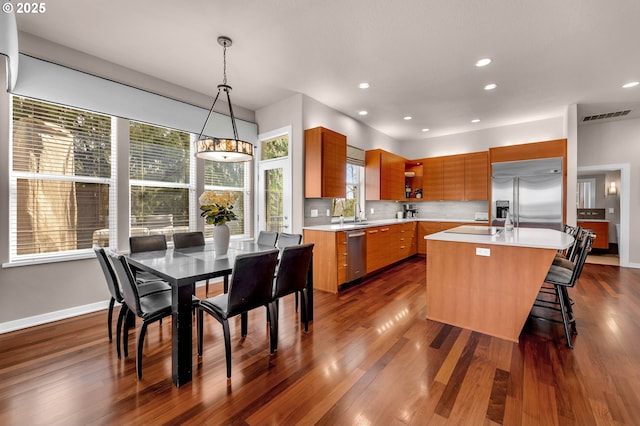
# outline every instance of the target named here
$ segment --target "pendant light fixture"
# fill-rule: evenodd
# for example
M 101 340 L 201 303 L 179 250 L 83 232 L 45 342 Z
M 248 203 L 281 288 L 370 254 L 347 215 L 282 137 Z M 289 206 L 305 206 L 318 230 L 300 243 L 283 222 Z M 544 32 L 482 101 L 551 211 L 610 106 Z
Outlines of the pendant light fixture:
M 223 47 L 223 83 L 218 85 L 218 92 L 215 98 L 196 143 L 196 157 L 208 160 L 222 162 L 237 162 L 250 161 L 253 157 L 253 145 L 249 142 L 243 141 L 239 139 L 235 118 L 230 98 L 230 92 L 233 88 L 227 84 L 226 67 L 226 49 L 232 45 L 232 39 L 221 35 L 217 40 L 219 44 Z M 204 132 L 221 92 L 225 92 L 227 99 L 233 131 L 233 139 L 211 137 L 203 135 Z

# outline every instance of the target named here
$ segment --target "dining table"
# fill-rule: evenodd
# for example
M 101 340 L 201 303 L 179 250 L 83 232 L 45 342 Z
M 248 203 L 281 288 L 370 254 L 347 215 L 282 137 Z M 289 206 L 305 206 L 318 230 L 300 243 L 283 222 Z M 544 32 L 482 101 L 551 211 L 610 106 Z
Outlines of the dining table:
M 226 255 L 217 255 L 212 244 L 202 246 L 179 249 L 169 248 L 165 250 L 160 250 L 134 253 L 127 255 L 128 263 L 136 268 L 151 273 L 168 282 L 172 289 L 172 381 L 178 387 L 192 381 L 193 316 L 192 312 L 193 300 L 193 289 L 196 282 L 214 278 L 224 277 L 224 292 L 228 290 L 229 276 L 232 274 L 236 256 L 242 254 L 273 250 L 273 246 L 260 245 L 250 241 L 231 241 Z M 313 320 L 313 275 L 310 267 L 307 280 L 307 296 L 309 321 Z

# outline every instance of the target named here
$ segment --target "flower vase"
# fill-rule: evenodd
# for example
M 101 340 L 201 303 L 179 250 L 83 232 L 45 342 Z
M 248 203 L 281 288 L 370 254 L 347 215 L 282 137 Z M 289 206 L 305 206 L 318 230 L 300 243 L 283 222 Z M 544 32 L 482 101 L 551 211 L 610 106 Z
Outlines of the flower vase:
M 228 250 L 230 239 L 230 229 L 226 223 L 214 226 L 213 234 L 214 240 L 213 239 L 215 254 L 216 257 L 226 255 Z

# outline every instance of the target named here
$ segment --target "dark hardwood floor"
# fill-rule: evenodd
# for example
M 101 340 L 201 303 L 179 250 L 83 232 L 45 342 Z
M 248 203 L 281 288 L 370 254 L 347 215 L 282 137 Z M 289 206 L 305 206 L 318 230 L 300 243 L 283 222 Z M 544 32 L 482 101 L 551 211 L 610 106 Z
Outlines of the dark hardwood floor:
M 249 335 L 244 341 L 239 339 L 239 321 L 232 323 L 233 369 L 230 383 L 226 379 L 221 325 L 211 318 L 205 318 L 205 351 L 200 360 L 194 348 L 194 377 L 192 382 L 178 389 L 171 383 L 171 321 L 149 327 L 144 351 L 143 380 L 135 379 L 135 332 L 131 331 L 129 359 L 117 359 L 114 343 L 107 340 L 106 311 L 49 324 L 0 336 L 0 425 L 71 424 L 309 424 L 344 425 L 437 424 L 640 425 L 640 270 L 587 264 L 578 286 L 571 290 L 579 333 L 575 338 L 575 349 L 566 348 L 561 325 L 529 319 L 518 344 L 425 320 L 425 259 L 416 257 L 335 296 L 316 291 L 315 321 L 307 335 L 301 330 L 291 296 L 281 304 L 279 351 L 270 357 L 264 309 L 250 314 Z

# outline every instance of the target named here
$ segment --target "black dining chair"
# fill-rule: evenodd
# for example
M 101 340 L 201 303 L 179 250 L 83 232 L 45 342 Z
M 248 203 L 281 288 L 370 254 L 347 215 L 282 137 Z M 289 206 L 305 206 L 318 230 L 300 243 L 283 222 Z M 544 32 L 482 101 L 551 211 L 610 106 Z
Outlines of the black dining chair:
M 113 311 L 115 303 L 123 303 L 123 298 L 117 277 L 108 256 L 103 248 L 94 244 L 93 248 L 104 275 L 109 292 L 111 296 L 108 309 L 108 336 L 110 341 L 112 341 L 112 325 Z M 138 290 L 141 296 L 145 296 L 153 293 L 165 291 L 171 292 L 171 288 L 166 282 L 159 280 L 154 281 L 149 281 L 142 283 L 137 283 Z M 123 319 L 123 315 L 127 312 L 121 308 L 119 313 L 117 329 L 121 326 Z M 117 351 L 118 357 L 120 357 L 120 346 L 118 340 Z
M 174 249 L 181 249 L 195 247 L 201 247 L 205 245 L 205 238 L 203 232 L 199 231 L 192 232 L 174 233 L 173 235 Z M 205 286 L 205 296 L 208 297 L 209 286 L 210 280 L 207 278 Z M 194 289 L 194 295 L 195 293 L 195 287 Z
M 130 253 L 136 253 L 160 250 L 167 250 L 167 245 L 166 236 L 162 234 L 157 235 L 133 236 L 129 236 L 129 243 Z M 148 272 L 140 270 L 134 267 L 132 269 L 137 282 L 154 281 L 160 280 L 160 278 Z
M 145 296 L 141 296 L 136 285 L 136 281 L 125 257 L 121 255 L 110 253 L 110 258 L 112 262 L 121 287 L 124 300 L 123 308 L 133 313 L 143 321 L 138 336 L 136 363 L 137 378 L 142 379 L 142 352 L 147 328 L 149 324 L 171 315 L 172 306 L 171 301 L 172 296 L 170 292 L 159 292 L 150 294 Z M 128 330 L 125 321 L 123 339 L 124 353 L 125 359 L 128 355 Z
M 281 253 L 284 248 L 287 247 L 300 244 L 302 240 L 302 234 L 279 233 L 276 245 L 277 248 L 279 248 Z M 296 292 L 295 297 L 295 311 L 298 312 L 299 302 L 299 296 Z
M 247 331 L 248 311 L 267 305 L 272 318 L 276 318 L 272 301 L 274 274 L 279 250 L 274 249 L 261 252 L 243 254 L 236 256 L 228 292 L 214 297 L 201 300 L 197 307 L 197 341 L 198 353 L 201 357 L 203 350 L 203 313 L 206 312 L 222 324 L 224 336 L 227 378 L 231 378 L 231 343 L 228 319 L 238 315 L 241 315 L 241 337 L 245 338 Z M 275 321 L 271 322 L 270 329 L 270 352 L 272 355 L 276 348 Z
M 575 286 L 582 272 L 587 257 L 590 251 L 596 235 L 590 231 L 584 230 L 578 240 L 578 244 L 575 250 L 575 254 L 570 265 L 562 266 L 552 264 L 544 280 L 545 284 L 549 285 L 553 287 L 553 299 L 546 298 L 543 296 L 536 299 L 534 307 L 546 309 L 551 311 L 560 312 L 561 320 L 558 320 L 552 317 L 531 314 L 530 317 L 563 324 L 566 341 L 569 348 L 573 348 L 571 334 L 577 334 L 576 321 L 573 311 L 573 303 L 568 294 L 568 288 Z M 543 287 L 540 293 L 543 294 L 547 293 Z
M 278 303 L 279 299 L 290 294 L 301 294 L 301 313 L 305 328 L 305 332 L 308 332 L 309 318 L 307 293 L 306 288 L 309 270 L 311 264 L 314 245 L 312 242 L 307 244 L 296 245 L 285 247 L 282 251 L 278 267 L 278 271 L 275 279 L 273 295 L 275 315 L 275 320 L 276 334 L 276 349 L 277 347 L 278 315 Z
M 260 231 L 258 236 L 257 243 L 259 245 L 270 246 L 275 247 L 277 242 L 278 234 L 277 232 L 264 231 Z

